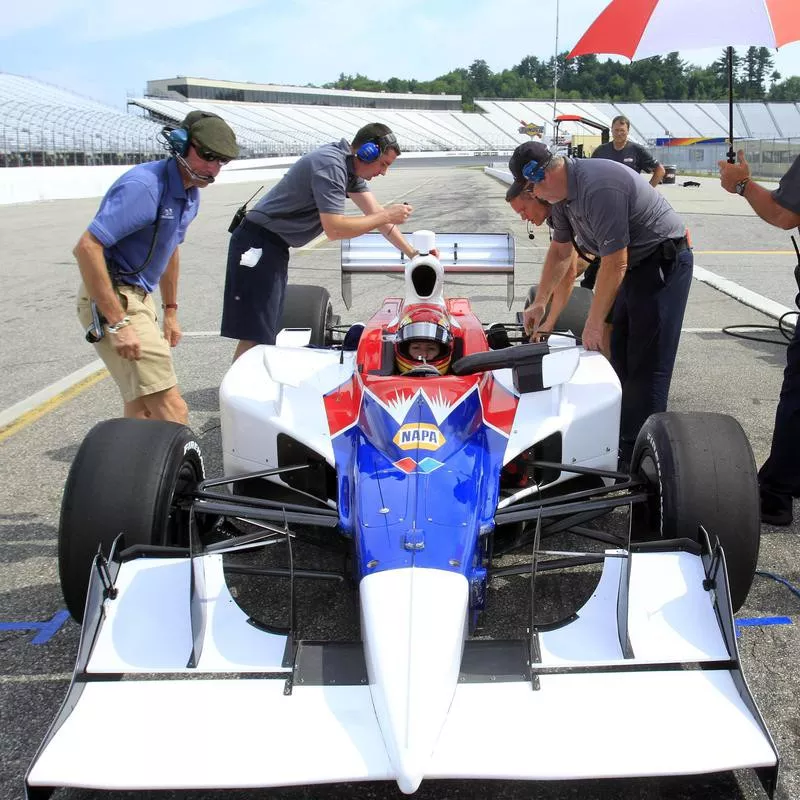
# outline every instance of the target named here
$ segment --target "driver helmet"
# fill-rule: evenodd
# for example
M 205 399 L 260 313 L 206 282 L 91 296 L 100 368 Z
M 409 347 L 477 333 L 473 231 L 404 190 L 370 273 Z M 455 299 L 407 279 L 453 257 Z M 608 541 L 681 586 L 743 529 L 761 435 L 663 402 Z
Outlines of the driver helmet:
M 446 313 L 442 308 L 422 306 L 407 310 L 400 321 L 395 338 L 395 359 L 401 373 L 406 373 L 422 364 L 427 364 L 433 367 L 443 376 L 447 371 L 452 357 L 453 339 L 450 322 Z

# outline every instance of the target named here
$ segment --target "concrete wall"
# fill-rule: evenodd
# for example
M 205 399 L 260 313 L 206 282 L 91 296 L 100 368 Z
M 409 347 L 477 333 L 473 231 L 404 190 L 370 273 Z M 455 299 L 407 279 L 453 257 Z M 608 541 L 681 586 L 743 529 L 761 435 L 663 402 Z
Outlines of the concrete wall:
M 45 200 L 101 197 L 117 177 L 131 168 L 130 164 L 117 166 L 68 167 L 25 167 L 0 169 L 0 205 L 40 201 Z M 221 184 L 259 181 L 270 182 L 278 180 L 297 159 L 296 156 L 235 161 L 225 166 L 215 182 Z M 421 152 L 405 153 L 400 157 L 404 160 L 474 156 L 475 152 L 459 151 Z

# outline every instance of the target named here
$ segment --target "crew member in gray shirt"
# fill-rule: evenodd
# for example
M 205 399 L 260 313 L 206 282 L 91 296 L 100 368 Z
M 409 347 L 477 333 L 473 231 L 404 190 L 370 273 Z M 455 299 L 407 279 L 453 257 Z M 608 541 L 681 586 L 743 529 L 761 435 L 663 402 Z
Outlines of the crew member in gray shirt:
M 350 144 L 345 140 L 324 145 L 300 158 L 264 198 L 260 200 L 233 232 L 229 244 L 221 330 L 222 336 L 238 339 L 234 360 L 257 344 L 274 344 L 283 308 L 289 261 L 289 247 L 302 247 L 323 232 L 331 241 L 352 238 L 376 229 L 409 258 L 417 254 L 398 227 L 406 221 L 414 209 L 410 204 L 394 204 L 384 208 L 369 190 L 367 181 L 386 173 L 401 151 L 396 138 L 387 125 L 372 123 L 361 128 Z M 362 212 L 364 216 L 345 216 L 345 200 L 348 196 Z
M 600 255 L 601 265 L 582 340 L 585 349 L 601 351 L 608 356 L 622 383 L 622 413 L 620 425 L 620 467 L 629 467 L 636 436 L 649 414 L 666 410 L 669 388 L 692 276 L 693 256 L 685 236 L 685 224 L 661 194 L 623 165 L 602 159 L 576 160 L 553 156 L 542 142 L 528 142 L 516 148 L 508 165 L 520 189 L 531 188 L 535 196 L 552 204 L 553 235 L 534 302 L 523 312 L 526 331 L 534 337 L 545 318 L 547 302 L 570 265 L 573 247 Z
M 612 119 L 612 141 L 599 145 L 592 153 L 592 158 L 603 158 L 621 163 L 639 173 L 643 172 L 652 173 L 650 184 L 657 187 L 665 175 L 665 168 L 642 146 L 629 140 L 630 120 L 626 117 L 621 115 Z

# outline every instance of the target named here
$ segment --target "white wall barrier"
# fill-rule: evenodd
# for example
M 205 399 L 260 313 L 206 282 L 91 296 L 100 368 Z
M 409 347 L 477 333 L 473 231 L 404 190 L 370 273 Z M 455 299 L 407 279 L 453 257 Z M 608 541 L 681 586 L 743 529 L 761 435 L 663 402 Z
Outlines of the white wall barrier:
M 507 168 L 500 168 L 494 165 L 484 168 L 484 173 L 496 178 L 502 182 L 510 185 L 513 181 L 513 177 Z
M 0 205 L 51 200 L 102 197 L 116 178 L 129 169 L 131 165 L 97 166 L 21 167 L 0 169 Z M 275 158 L 253 159 L 232 162 L 223 168 L 215 183 L 220 184 L 251 182 L 267 182 L 277 181 L 297 159 L 296 157 L 277 157 Z M 500 152 L 445 151 L 441 152 L 415 152 L 402 154 L 404 160 L 419 159 L 486 156 L 503 156 Z

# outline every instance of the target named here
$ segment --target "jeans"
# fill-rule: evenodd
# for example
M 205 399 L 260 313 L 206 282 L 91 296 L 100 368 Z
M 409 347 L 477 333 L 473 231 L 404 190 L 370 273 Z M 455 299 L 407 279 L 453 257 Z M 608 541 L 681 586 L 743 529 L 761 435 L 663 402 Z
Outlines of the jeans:
M 651 414 L 666 410 L 670 384 L 692 277 L 693 255 L 691 249 L 685 249 L 666 260 L 658 256 L 650 257 L 627 272 L 618 292 L 612 312 L 611 362 L 622 384 L 622 403 L 620 429 L 620 460 L 630 462 L 636 438 L 643 424 Z

